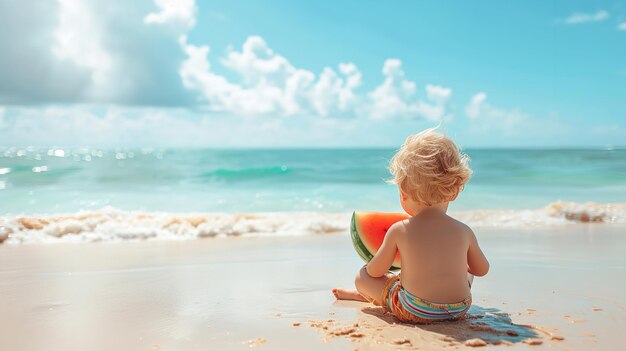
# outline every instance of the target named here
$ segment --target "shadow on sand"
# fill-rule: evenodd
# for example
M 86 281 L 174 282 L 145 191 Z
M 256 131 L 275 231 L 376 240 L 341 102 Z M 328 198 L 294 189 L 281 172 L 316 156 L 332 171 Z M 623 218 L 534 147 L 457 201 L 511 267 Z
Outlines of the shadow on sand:
M 476 305 L 472 305 L 465 319 L 457 321 L 436 323 L 424 325 L 403 323 L 398 320 L 391 314 L 383 314 L 381 307 L 367 307 L 360 309 L 363 313 L 374 316 L 390 324 L 401 324 L 405 326 L 417 328 L 433 333 L 440 334 L 443 340 L 460 342 L 458 343 L 464 343 L 468 340 L 479 338 L 489 344 L 499 345 L 500 344 L 513 344 L 522 342 L 528 339 L 533 340 L 541 338 L 540 334 L 530 326 L 522 325 L 513 323 L 508 313 L 502 311 L 496 308 L 486 308 Z

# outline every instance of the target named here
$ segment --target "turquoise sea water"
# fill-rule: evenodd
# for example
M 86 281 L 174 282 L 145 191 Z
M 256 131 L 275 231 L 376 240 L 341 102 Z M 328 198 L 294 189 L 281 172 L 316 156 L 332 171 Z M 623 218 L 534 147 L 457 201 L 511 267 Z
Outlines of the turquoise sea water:
M 62 213 L 99 209 L 109 206 L 123 210 L 138 210 L 176 212 L 240 212 L 291 211 L 342 212 L 358 210 L 400 211 L 395 186 L 384 183 L 389 176 L 386 166 L 394 149 L 338 149 L 240 150 L 178 149 L 140 149 L 130 150 L 31 148 L 0 148 L 0 215 Z M 626 150 L 539 150 L 469 149 L 474 176 L 453 206 L 452 210 L 540 208 L 558 200 L 582 202 L 626 202 Z

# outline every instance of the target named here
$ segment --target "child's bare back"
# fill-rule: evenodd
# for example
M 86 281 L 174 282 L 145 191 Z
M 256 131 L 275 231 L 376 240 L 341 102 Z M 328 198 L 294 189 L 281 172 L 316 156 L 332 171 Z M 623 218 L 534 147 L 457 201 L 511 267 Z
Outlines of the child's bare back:
M 488 272 L 489 264 L 481 250 L 474 234 L 468 226 L 447 215 L 448 204 L 456 198 L 470 177 L 471 171 L 467 164 L 468 157 L 461 154 L 454 142 L 431 129 L 409 137 L 391 161 L 390 170 L 395 177 L 393 182 L 398 185 L 401 206 L 411 217 L 392 226 L 388 231 L 381 246 L 370 262 L 359 271 L 355 279 L 356 290 L 332 289 L 337 299 L 348 299 L 374 302 L 404 322 L 424 323 L 462 318 L 471 305 L 471 283 L 473 275 L 482 276 Z M 402 272 L 398 277 L 388 272 L 398 251 L 400 253 Z
M 402 260 L 402 266 L 401 283 L 404 288 L 415 295 L 430 301 L 448 303 L 457 302 L 470 295 L 470 287 L 468 283 L 468 266 L 467 257 L 469 257 L 472 246 L 476 246 L 476 239 L 471 229 L 462 223 L 446 215 L 443 211 L 435 209 L 428 209 L 422 211 L 415 216 L 409 219 L 396 224 L 392 229 L 396 244 Z

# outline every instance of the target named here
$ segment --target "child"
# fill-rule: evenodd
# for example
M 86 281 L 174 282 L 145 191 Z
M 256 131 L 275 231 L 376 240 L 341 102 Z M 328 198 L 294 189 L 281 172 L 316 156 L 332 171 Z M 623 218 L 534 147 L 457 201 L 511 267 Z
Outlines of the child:
M 469 179 L 472 172 L 468 165 L 468 157 L 461 153 L 453 141 L 431 128 L 408 138 L 390 162 L 390 171 L 395 178 L 390 182 L 398 185 L 401 205 L 411 218 L 394 224 L 388 231 L 379 250 L 368 264 L 361 268 L 355 279 L 356 290 L 332 289 L 336 299 L 364 301 L 383 306 L 384 311 L 393 313 L 402 322 L 422 323 L 463 318 L 471 304 L 470 288 L 474 276 L 483 276 L 489 271 L 489 264 L 478 244 L 476 237 L 469 227 L 446 214 L 449 202 L 454 201 Z M 397 277 L 388 272 L 398 250 L 400 254 L 402 271 Z

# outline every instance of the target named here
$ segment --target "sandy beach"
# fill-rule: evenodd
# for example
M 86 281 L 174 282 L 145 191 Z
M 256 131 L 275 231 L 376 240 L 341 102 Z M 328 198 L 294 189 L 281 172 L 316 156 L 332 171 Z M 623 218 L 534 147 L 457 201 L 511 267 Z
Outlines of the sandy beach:
M 481 338 L 489 348 L 501 347 L 518 349 L 547 348 L 562 350 L 617 349 L 621 344 L 621 334 L 626 326 L 626 312 L 622 299 L 626 294 L 626 259 L 621 251 L 626 243 L 626 226 L 618 224 L 572 224 L 562 226 L 515 229 L 477 229 L 479 239 L 492 263 L 492 270 L 488 276 L 476 280 L 473 288 L 474 302 L 469 318 L 461 322 L 424 326 L 397 325 L 390 316 L 381 316 L 379 308 L 365 303 L 335 301 L 329 290 L 334 287 L 350 287 L 355 272 L 362 264 L 354 252 L 347 234 L 331 234 L 290 237 L 257 237 L 211 238 L 197 240 L 78 244 L 0 245 L 0 350 L 239 350 L 254 348 L 264 350 L 321 350 L 462 349 Z
M 57 0 L 23 1 L 0 0 L 0 43 L 0 351 L 260 351 L 523 350 L 626 350 L 626 169 L 626 5 L 623 1 L 550 3 L 486 1 L 339 1 Z M 402 320 L 455 320 L 425 325 L 405 324 L 373 303 L 353 301 L 382 292 Z M 374 278 L 402 265 L 401 290 Z M 333 288 L 355 289 L 355 276 L 369 259 L 372 263 L 358 281 L 360 294 Z M 472 306 L 467 310 L 466 270 L 477 277 L 470 283 Z

